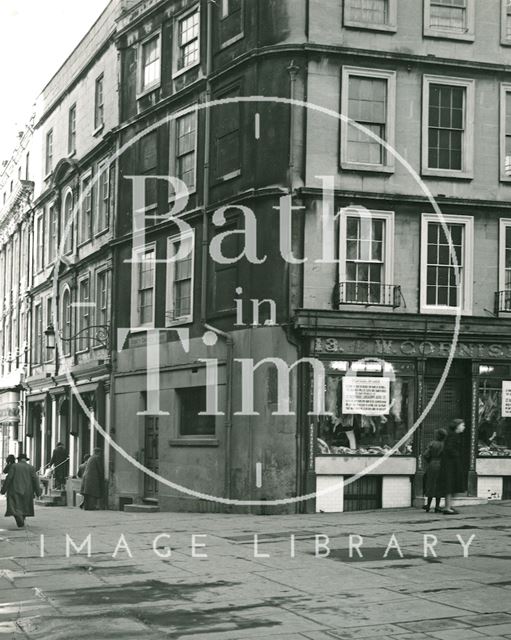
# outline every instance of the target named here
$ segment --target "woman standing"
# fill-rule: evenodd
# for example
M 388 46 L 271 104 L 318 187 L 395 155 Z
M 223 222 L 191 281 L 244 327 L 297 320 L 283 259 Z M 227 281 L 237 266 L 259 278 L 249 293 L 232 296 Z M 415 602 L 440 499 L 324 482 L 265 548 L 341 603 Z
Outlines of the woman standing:
M 461 419 L 455 419 L 449 424 L 447 436 L 445 440 L 440 468 L 440 486 L 445 498 L 446 503 L 443 513 L 446 515 L 457 514 L 458 512 L 452 508 L 452 495 L 456 493 L 463 493 L 466 489 L 466 485 L 461 457 L 462 445 L 462 439 L 461 435 L 465 429 L 465 422 Z
M 423 455 L 424 460 L 427 464 L 424 481 L 424 493 L 427 498 L 427 503 L 423 507 L 427 513 L 430 511 L 433 498 L 435 498 L 435 513 L 443 512 L 440 508 L 440 501 L 443 494 L 439 483 L 442 457 L 444 447 L 444 443 L 447 433 L 444 429 L 438 429 L 435 434 L 435 439 L 428 446 Z

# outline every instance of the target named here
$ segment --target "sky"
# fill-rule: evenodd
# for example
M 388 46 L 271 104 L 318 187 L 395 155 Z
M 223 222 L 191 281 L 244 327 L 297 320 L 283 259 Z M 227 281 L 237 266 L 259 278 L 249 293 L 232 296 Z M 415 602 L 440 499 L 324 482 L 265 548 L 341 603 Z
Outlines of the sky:
M 0 161 L 9 158 L 16 144 L 17 134 L 28 123 L 36 97 L 72 51 L 107 5 L 109 0 L 0 0 Z

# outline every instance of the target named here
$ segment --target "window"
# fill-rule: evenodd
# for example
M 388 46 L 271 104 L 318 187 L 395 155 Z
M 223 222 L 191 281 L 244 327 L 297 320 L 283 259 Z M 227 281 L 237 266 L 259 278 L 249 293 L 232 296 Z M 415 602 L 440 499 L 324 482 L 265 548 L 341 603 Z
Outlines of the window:
M 363 304 L 388 304 L 393 302 L 393 292 L 389 290 L 393 284 L 393 254 L 394 216 L 393 212 L 358 210 L 354 208 L 341 210 L 340 229 L 340 302 Z
M 237 40 L 243 37 L 244 27 L 243 22 L 244 0 L 221 0 L 220 41 L 221 45 L 225 47 Z
M 378 71 L 367 69 L 344 67 L 342 86 L 342 111 L 353 121 L 363 126 L 390 145 L 394 147 L 395 95 L 395 72 Z M 389 171 L 394 170 L 394 160 L 381 143 L 347 122 L 341 122 L 341 167 L 347 169 Z
M 49 207 L 48 218 L 48 234 L 49 238 L 48 247 L 48 263 L 53 263 L 56 257 L 58 248 L 58 212 L 57 208 L 54 204 Z
M 474 113 L 474 81 L 442 77 L 426 76 L 424 80 L 423 102 L 423 174 L 428 175 L 441 175 L 466 178 L 471 178 L 473 171 L 473 135 Z
M 155 246 L 152 245 L 139 252 L 136 256 L 132 266 L 134 277 L 133 285 L 132 310 L 133 315 L 132 320 L 132 326 L 137 327 L 149 327 L 154 326 L 155 306 L 154 292 L 155 284 Z
M 53 168 L 53 130 L 47 131 L 46 137 L 45 160 L 45 171 L 46 175 L 50 174 Z
M 511 0 L 501 0 L 501 43 L 506 45 L 511 43 Z
M 206 412 L 206 387 L 191 387 L 187 388 L 176 389 L 179 408 L 179 435 L 187 437 L 210 437 L 215 436 L 215 415 L 199 415 L 199 412 Z
M 79 282 L 78 315 L 78 333 L 80 333 L 78 340 L 78 351 L 88 350 L 89 346 L 89 336 L 86 329 L 90 326 L 90 312 L 91 308 L 90 295 L 90 282 L 88 277 L 83 279 Z
M 71 190 L 69 190 L 64 199 L 64 209 L 62 225 L 63 224 L 62 233 L 65 234 L 64 251 L 66 255 L 73 252 L 73 234 L 74 230 L 73 211 L 73 196 Z
M 30 155 L 28 151 L 25 158 L 25 180 L 29 180 L 29 175 Z
M 69 109 L 68 120 L 68 154 L 74 153 L 76 149 L 76 103 Z
M 424 35 L 427 36 L 468 40 L 474 40 L 474 0 L 424 0 Z
M 500 175 L 502 180 L 511 180 L 511 84 L 501 84 L 500 112 L 500 125 L 501 147 L 501 166 Z
M 102 127 L 104 123 L 104 76 L 100 75 L 96 80 L 95 85 L 95 91 L 94 114 L 94 127 L 96 130 Z
M 167 281 L 166 304 L 166 325 L 176 322 L 193 322 L 193 287 L 194 265 L 194 232 L 177 237 L 168 238 L 167 257 Z M 179 253 L 178 259 L 172 260 Z
M 161 73 L 161 42 L 160 35 L 158 34 L 153 36 L 141 43 L 140 48 L 140 73 L 139 90 L 141 94 L 160 85 Z
M 502 308 L 511 309 L 511 219 L 503 219 L 500 220 L 500 232 L 499 271 L 499 290 L 504 299 L 499 300 L 498 309 L 503 310 Z
M 157 174 L 158 161 L 157 132 L 154 131 L 141 138 L 139 145 L 139 158 L 138 160 L 139 174 L 148 176 Z M 145 199 L 146 211 L 157 206 L 158 185 L 158 181 L 154 179 L 147 179 L 145 182 Z
M 68 287 L 63 290 L 62 299 L 61 326 L 62 328 L 62 346 L 64 355 L 69 355 L 71 351 L 70 347 L 71 327 L 71 316 L 72 310 L 70 296 L 70 291 Z
M 225 264 L 213 260 L 212 270 L 214 274 L 213 299 L 213 308 L 214 312 L 221 312 L 233 310 L 235 306 L 234 300 L 236 296 L 235 290 L 239 285 L 239 275 L 238 268 L 240 264 L 240 260 L 235 260 L 240 256 L 239 240 L 240 236 L 236 233 L 232 233 L 236 230 L 236 225 L 230 225 L 222 228 L 218 233 L 232 232 L 224 236 L 220 246 L 223 257 L 237 261 Z
M 34 307 L 34 319 L 33 317 L 34 324 L 33 331 L 34 335 L 33 344 L 33 351 L 32 356 L 34 364 L 40 364 L 42 361 L 43 328 L 42 307 L 40 301 Z
M 345 0 L 344 9 L 344 25 L 359 28 L 363 28 L 375 30 L 395 31 L 397 22 L 397 4 L 396 0 Z
M 216 107 L 213 111 L 212 118 L 213 123 L 214 147 L 213 153 L 214 175 L 218 180 L 228 180 L 241 174 L 241 145 L 240 136 L 241 106 L 239 102 L 230 102 Z M 239 97 L 240 93 L 238 89 L 225 94 L 219 95 L 214 99 L 221 100 Z
M 52 298 L 51 296 L 46 299 L 46 317 L 45 321 L 44 326 L 54 325 L 53 306 Z M 54 349 L 45 348 L 45 362 L 52 362 L 54 355 Z
M 171 140 L 171 150 L 174 150 L 175 157 L 171 159 L 171 165 L 174 164 L 174 168 L 171 167 L 171 172 L 186 184 L 189 193 L 194 192 L 196 187 L 196 158 L 197 136 L 197 111 L 184 115 L 176 119 L 174 129 L 174 140 Z
M 177 28 L 178 32 L 177 37 L 178 46 L 177 67 L 178 72 L 189 68 L 198 63 L 200 59 L 199 42 L 200 27 L 199 20 L 199 10 L 195 9 L 194 11 L 179 19 Z
M 81 200 L 80 233 L 80 244 L 84 243 L 90 240 L 92 233 L 92 206 L 93 202 L 92 193 L 93 189 L 91 183 L 92 177 L 90 173 L 89 175 L 82 179 L 81 190 Z
M 463 314 L 470 314 L 472 309 L 473 269 L 472 264 L 473 242 L 473 218 L 465 216 L 444 215 L 444 219 L 449 236 L 435 214 L 423 214 L 422 219 L 421 252 L 421 311 L 432 313 L 454 313 L 460 309 Z M 458 265 L 456 269 L 453 255 L 455 255 Z M 449 238 L 452 244 L 453 254 L 449 244 Z M 456 277 L 458 273 L 459 287 Z
M 36 271 L 42 270 L 44 263 L 44 211 L 36 219 L 35 227 L 36 229 L 36 234 L 35 261 Z
M 106 161 L 99 164 L 98 169 L 99 176 L 97 186 L 97 231 L 98 233 L 108 229 L 109 225 L 110 190 L 110 167 L 108 161 Z
M 96 324 L 101 325 L 107 325 L 109 321 L 109 307 L 110 273 L 109 271 L 102 271 L 97 274 L 96 281 Z

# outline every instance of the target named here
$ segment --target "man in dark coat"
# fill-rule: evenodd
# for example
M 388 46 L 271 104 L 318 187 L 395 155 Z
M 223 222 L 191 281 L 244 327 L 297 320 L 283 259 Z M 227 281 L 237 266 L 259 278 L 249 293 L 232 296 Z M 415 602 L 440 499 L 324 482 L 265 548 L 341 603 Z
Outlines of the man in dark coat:
M 34 516 L 34 494 L 38 497 L 41 495 L 41 487 L 36 472 L 32 465 L 28 464 L 28 457 L 23 453 L 18 456 L 18 462 L 10 467 L 6 480 L 2 489 L 2 493 L 6 493 L 7 497 L 7 507 L 5 517 L 13 516 L 18 527 L 23 527 L 25 523 L 25 518 L 29 516 Z
M 55 480 L 55 488 L 60 489 L 64 487 L 67 474 L 67 466 L 68 454 L 62 442 L 58 442 L 55 449 L 53 451 L 50 461 L 50 466 L 54 466 Z
M 101 448 L 94 448 L 93 454 L 87 462 L 82 480 L 81 491 L 84 498 L 83 507 L 84 510 L 96 510 L 98 507 L 98 500 L 101 501 L 104 494 L 104 475 L 103 452 Z

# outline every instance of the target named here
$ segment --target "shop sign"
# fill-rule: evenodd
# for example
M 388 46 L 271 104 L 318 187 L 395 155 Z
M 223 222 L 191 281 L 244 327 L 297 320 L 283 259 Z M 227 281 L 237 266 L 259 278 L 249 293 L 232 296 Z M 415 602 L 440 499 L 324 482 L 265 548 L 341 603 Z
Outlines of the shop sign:
M 511 381 L 507 380 L 502 380 L 502 402 L 501 413 L 502 417 L 511 417 Z
M 346 354 L 375 356 L 383 358 L 395 356 L 420 357 L 433 357 L 448 358 L 452 346 L 450 341 L 435 342 L 427 340 L 395 340 L 383 338 L 369 339 L 321 338 L 312 338 L 311 343 L 311 351 L 315 354 L 335 355 Z M 488 359 L 496 359 L 511 358 L 511 344 L 489 343 L 471 343 L 457 342 L 455 352 L 455 358 Z
M 390 407 L 390 379 L 381 377 L 367 377 L 345 376 L 342 380 L 342 414 L 355 414 L 367 416 L 377 416 L 388 415 Z

